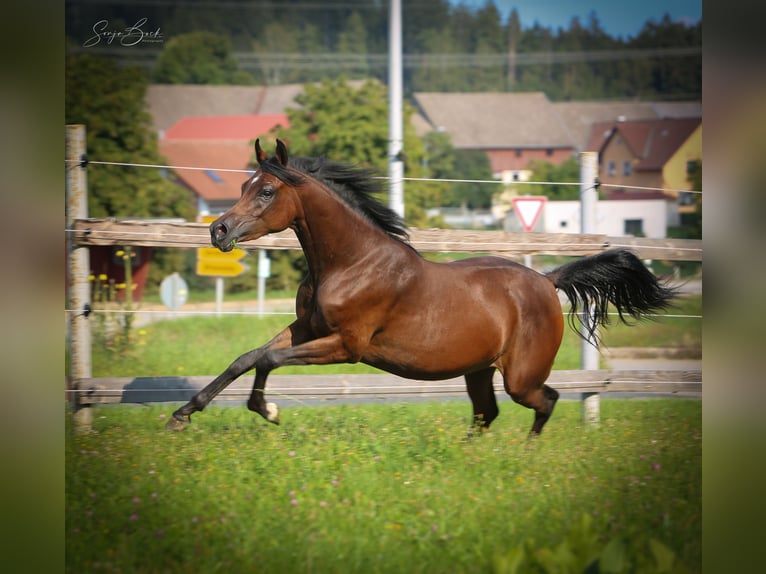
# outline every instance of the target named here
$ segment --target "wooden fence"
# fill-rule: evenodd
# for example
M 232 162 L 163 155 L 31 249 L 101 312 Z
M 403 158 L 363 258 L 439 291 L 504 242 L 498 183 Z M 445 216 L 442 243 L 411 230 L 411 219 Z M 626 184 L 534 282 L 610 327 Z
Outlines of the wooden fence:
M 410 380 L 387 374 L 273 375 L 269 377 L 267 393 L 278 399 L 302 401 L 364 399 L 388 399 L 466 397 L 465 382 L 462 377 L 439 381 Z M 701 371 L 599 370 L 595 371 L 559 370 L 551 373 L 547 383 L 563 393 L 601 393 L 605 392 L 636 393 L 701 394 Z M 92 378 L 79 380 L 73 390 L 73 400 L 79 405 L 113 404 L 124 403 L 185 402 L 216 377 L 206 376 Z M 221 393 L 214 402 L 246 401 L 250 395 L 253 383 L 253 376 L 241 376 Z M 504 393 L 501 377 L 497 374 L 494 382 L 496 391 L 501 397 Z
M 85 171 L 85 134 L 83 126 L 67 126 L 67 161 L 81 164 L 67 170 L 67 220 L 70 363 L 68 397 L 75 408 L 75 428 L 89 430 L 93 405 L 109 403 L 138 403 L 162 401 L 186 401 L 215 377 L 94 378 L 90 376 L 90 335 L 86 310 L 89 303 L 87 247 L 109 245 L 188 248 L 207 247 L 211 244 L 206 224 L 87 218 L 87 185 Z M 496 254 L 504 256 L 539 254 L 574 256 L 592 255 L 614 247 L 629 247 L 642 259 L 702 261 L 702 242 L 698 240 L 658 239 L 615 237 L 598 234 L 555 234 L 429 229 L 412 229 L 410 238 L 412 246 L 423 252 L 447 251 Z M 300 376 L 274 375 L 269 380 L 268 393 L 298 400 L 355 398 L 463 396 L 465 385 L 462 379 L 435 382 L 406 380 L 390 375 L 334 375 Z M 701 393 L 701 371 L 626 371 L 582 370 L 578 371 L 554 371 L 548 380 L 551 385 L 563 392 L 582 393 L 583 397 L 597 397 L 601 392 Z M 242 249 L 299 249 L 300 245 L 292 230 L 237 244 Z M 220 400 L 247 400 L 251 386 L 250 377 L 241 377 L 219 396 Z M 496 379 L 496 390 L 501 391 L 503 385 Z
M 413 246 L 423 252 L 449 251 L 494 253 L 505 256 L 532 254 L 579 256 L 591 255 L 615 247 L 629 247 L 642 259 L 702 261 L 702 244 L 699 240 L 654 239 L 609 236 L 597 234 L 556 234 L 428 229 L 412 229 L 410 238 Z M 274 374 L 269 379 L 268 392 L 287 401 L 410 398 L 465 397 L 465 384 L 462 378 L 439 381 L 417 381 L 402 379 L 393 375 L 311 375 L 295 376 Z M 76 409 L 81 411 L 80 424 L 89 428 L 92 406 L 102 404 L 168 402 L 186 402 L 216 376 L 92 378 L 88 376 L 69 381 L 69 398 Z M 209 246 L 208 225 L 195 223 L 160 223 L 135 220 L 95 219 L 75 219 L 71 224 L 69 232 L 72 243 L 78 247 L 105 245 L 192 248 Z M 645 393 L 700 394 L 702 389 L 702 371 L 652 370 L 559 370 L 551 373 L 548 383 L 562 393 L 580 393 L 585 396 L 608 392 Z M 242 249 L 301 249 L 291 230 L 238 244 Z M 252 376 L 242 376 L 219 395 L 217 401 L 247 401 L 252 387 Z M 502 381 L 498 378 L 495 382 L 496 391 L 503 396 Z
M 614 247 L 629 247 L 642 259 L 702 261 L 702 244 L 700 240 L 638 238 L 634 237 L 615 237 L 599 234 L 560 234 L 442 229 L 411 229 L 410 242 L 417 250 L 425 252 L 438 252 L 443 251 L 496 253 L 506 255 L 537 254 L 576 256 L 592 255 Z M 210 246 L 210 237 L 207 223 L 160 223 L 135 220 L 95 219 L 76 219 L 73 223 L 70 233 L 75 244 L 83 246 L 116 245 L 193 248 Z M 239 249 L 301 249 L 293 231 L 287 230 L 250 241 L 237 243 Z

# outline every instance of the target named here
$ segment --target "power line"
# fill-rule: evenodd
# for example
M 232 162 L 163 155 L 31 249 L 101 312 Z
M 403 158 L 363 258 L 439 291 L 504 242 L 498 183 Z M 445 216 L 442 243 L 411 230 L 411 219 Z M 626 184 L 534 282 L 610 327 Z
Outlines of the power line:
M 503 185 L 511 187 L 518 185 L 536 185 L 581 186 L 583 182 L 562 182 L 528 181 L 521 180 L 510 183 L 495 179 L 491 180 L 463 179 L 411 177 L 402 177 L 402 181 L 408 181 L 432 183 L 462 183 Z M 125 167 L 135 167 L 174 170 L 210 171 L 217 172 L 231 172 L 247 174 L 252 174 L 254 170 L 250 169 L 220 168 L 192 166 L 179 166 L 169 165 L 89 160 L 87 164 L 100 165 L 107 165 Z M 627 189 L 635 189 L 643 191 L 653 191 L 677 193 L 703 194 L 699 191 L 682 189 L 669 189 L 654 187 L 638 186 L 626 184 L 615 184 L 599 183 L 600 186 Z M 66 163 L 77 165 L 80 160 L 65 160 Z M 389 176 L 375 176 L 374 179 L 389 180 Z
M 233 56 L 237 61 L 239 68 L 245 70 L 271 70 L 276 69 L 297 71 L 364 69 L 388 69 L 388 53 L 349 53 L 327 52 L 322 53 L 244 52 L 233 52 Z M 662 58 L 701 57 L 701 47 L 671 47 L 629 50 L 565 51 L 523 52 L 514 54 L 515 66 L 540 66 L 623 61 Z M 467 67 L 496 67 L 506 65 L 510 59 L 507 53 L 461 53 L 404 53 L 402 59 L 403 68 L 411 70 L 435 68 L 444 69 Z M 96 48 L 69 48 L 73 53 L 90 53 L 112 57 L 124 64 L 151 67 L 162 50 L 157 49 L 121 50 L 108 47 Z

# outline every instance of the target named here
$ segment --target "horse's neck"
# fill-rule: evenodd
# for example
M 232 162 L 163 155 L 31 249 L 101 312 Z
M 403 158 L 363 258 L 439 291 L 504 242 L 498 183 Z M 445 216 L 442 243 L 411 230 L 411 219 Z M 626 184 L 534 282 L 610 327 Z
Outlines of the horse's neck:
M 300 192 L 303 214 L 295 223 L 294 230 L 303 249 L 312 276 L 316 279 L 333 270 L 347 268 L 365 259 L 370 254 L 370 250 L 380 245 L 382 241 L 395 241 L 347 204 L 331 190 L 320 187 L 306 187 Z

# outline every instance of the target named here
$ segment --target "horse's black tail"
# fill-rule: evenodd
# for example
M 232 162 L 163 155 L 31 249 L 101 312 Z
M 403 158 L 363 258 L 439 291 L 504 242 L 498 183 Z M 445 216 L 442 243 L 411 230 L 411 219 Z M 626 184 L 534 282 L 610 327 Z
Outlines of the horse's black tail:
M 581 337 L 596 346 L 599 341 L 596 327 L 609 325 L 609 303 L 615 307 L 621 321 L 626 324 L 631 324 L 626 315 L 638 320 L 645 318 L 647 314 L 670 307 L 677 290 L 659 281 L 633 253 L 625 249 L 615 249 L 567 263 L 546 275 L 558 289 L 563 290 L 572 305 L 569 314 L 569 323 Z M 586 329 L 578 329 L 576 321 Z

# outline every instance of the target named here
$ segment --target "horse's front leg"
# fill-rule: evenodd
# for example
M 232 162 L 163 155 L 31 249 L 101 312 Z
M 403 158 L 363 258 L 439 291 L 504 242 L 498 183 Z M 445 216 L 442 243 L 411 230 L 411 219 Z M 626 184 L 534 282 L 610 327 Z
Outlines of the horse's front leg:
M 167 430 L 179 431 L 184 430 L 191 421 L 191 415 L 196 412 L 201 411 L 222 391 L 237 378 L 254 367 L 258 359 L 265 351 L 266 347 L 260 347 L 240 356 L 220 375 L 200 391 L 185 405 L 175 411 L 166 425 Z
M 306 341 L 296 345 L 273 345 L 256 359 L 256 373 L 253 390 L 248 402 L 248 408 L 264 417 L 268 421 L 279 425 L 279 409 L 275 403 L 266 402 L 264 392 L 266 381 L 269 373 L 274 369 L 281 366 L 292 365 L 324 364 L 350 362 L 357 362 L 360 357 L 350 354 L 344 345 L 340 335 L 336 334 L 331 336 Z
M 309 314 L 306 312 L 306 308 L 302 306 L 302 295 L 307 296 L 310 292 L 304 283 L 301 287 L 297 301 L 298 313 L 298 319 L 285 331 L 275 338 L 256 360 L 256 373 L 252 392 L 247 404 L 248 409 L 259 414 L 268 421 L 275 424 L 279 424 L 279 410 L 277 404 L 265 401 L 265 386 L 270 372 L 279 365 L 271 358 L 265 361 L 260 360 L 268 353 L 285 352 L 289 353 L 293 349 L 311 339 L 313 335 L 310 326 Z
M 289 346 L 293 339 L 295 322 L 281 332 L 267 344 L 244 354 L 239 357 L 220 375 L 200 391 L 185 405 L 174 412 L 171 418 L 166 424 L 167 429 L 177 431 L 184 430 L 191 421 L 191 415 L 196 412 L 201 411 L 222 391 L 232 382 L 240 376 L 254 367 L 259 359 L 270 349 Z M 268 372 L 266 370 L 261 383 L 261 398 Z M 264 405 L 264 412 L 268 412 L 268 405 Z M 256 377 L 256 386 L 258 383 L 258 377 Z

